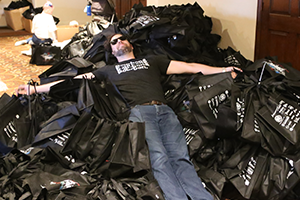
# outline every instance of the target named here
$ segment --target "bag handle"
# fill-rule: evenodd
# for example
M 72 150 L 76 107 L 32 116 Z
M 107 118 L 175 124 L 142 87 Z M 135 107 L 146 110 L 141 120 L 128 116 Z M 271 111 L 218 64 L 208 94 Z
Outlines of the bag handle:
M 111 179 L 111 181 L 113 184 L 114 188 L 123 200 L 135 200 L 135 198 L 126 191 L 122 185 L 122 183 L 120 182 L 115 181 L 117 180 Z
M 37 82 L 33 81 L 33 79 L 30 79 L 28 83 L 28 90 L 30 93 L 30 86 L 33 85 L 34 86 L 35 94 L 39 94 L 37 92 L 36 85 L 37 87 Z M 29 113 L 28 111 L 29 115 L 29 119 L 32 120 L 31 105 L 31 101 L 29 96 L 28 101 L 28 105 Z

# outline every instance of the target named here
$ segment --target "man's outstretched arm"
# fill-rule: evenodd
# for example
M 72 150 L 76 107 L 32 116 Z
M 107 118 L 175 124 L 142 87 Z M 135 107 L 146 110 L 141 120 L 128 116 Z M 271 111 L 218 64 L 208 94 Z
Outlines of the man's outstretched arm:
M 172 60 L 169 65 L 168 69 L 167 70 L 167 74 L 181 74 L 188 73 L 193 74 L 201 72 L 202 74 L 206 75 L 219 73 L 226 72 L 232 72 L 232 75 L 234 79 L 236 75 L 234 72 L 234 69 L 241 71 L 243 71 L 242 70 L 236 67 L 231 66 L 229 67 L 214 67 L 203 64 L 197 63 L 190 63 L 179 61 Z
M 18 94 L 25 94 L 30 95 L 36 92 L 37 93 L 48 93 L 53 85 L 55 85 L 63 81 L 64 80 L 61 80 L 57 81 L 41 85 L 35 86 L 37 87 L 25 85 L 21 85 L 17 88 L 15 92 Z M 91 72 L 83 74 L 74 77 L 74 79 L 82 79 L 84 77 L 88 79 L 90 79 L 94 78 L 94 74 Z

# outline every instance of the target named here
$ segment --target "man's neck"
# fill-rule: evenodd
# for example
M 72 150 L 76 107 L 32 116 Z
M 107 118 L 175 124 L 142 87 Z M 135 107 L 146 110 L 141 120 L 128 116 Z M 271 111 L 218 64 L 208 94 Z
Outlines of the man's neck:
M 121 62 L 133 59 L 135 59 L 135 57 L 133 53 L 129 53 L 131 54 L 126 54 L 122 56 L 117 57 L 118 62 Z

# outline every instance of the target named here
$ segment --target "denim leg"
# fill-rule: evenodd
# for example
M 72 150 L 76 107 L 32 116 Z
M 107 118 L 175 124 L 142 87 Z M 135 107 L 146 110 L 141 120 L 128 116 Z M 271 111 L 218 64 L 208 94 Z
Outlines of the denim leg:
M 41 39 L 39 39 L 34 33 L 32 36 L 32 40 L 35 45 L 39 45 L 41 43 Z
M 27 39 L 26 40 L 26 41 L 28 45 L 31 40 L 32 42 L 32 37 L 31 37 Z
M 193 164 L 190 160 L 189 154 L 183 129 L 177 117 L 171 108 L 165 106 L 165 108 L 159 107 L 162 110 L 160 114 L 160 120 L 159 124 L 161 131 L 163 134 L 163 141 L 164 145 L 167 150 L 170 162 L 172 166 L 174 173 L 183 189 L 188 196 L 193 200 L 208 200 L 213 199 L 212 195 L 205 189 L 200 178 L 198 176 L 196 172 Z
M 166 199 L 171 200 L 179 199 L 182 200 L 187 199 L 186 194 L 193 200 L 198 200 L 202 199 L 208 200 L 213 198 L 206 190 L 203 186 L 201 181 L 197 174 L 193 165 L 189 158 L 187 146 L 182 127 L 175 114 L 172 109 L 165 105 L 160 106 L 154 105 L 156 106 L 137 106 L 133 108 L 129 119 L 133 121 L 144 121 L 146 129 L 146 138 L 149 148 L 151 164 L 154 175 L 165 194 Z
M 159 120 L 156 115 L 156 110 L 155 106 L 135 106 L 131 111 L 129 119 L 132 121 L 145 122 L 146 142 L 147 140 L 150 155 L 150 159 L 153 173 L 154 177 L 155 177 L 164 193 L 166 200 L 187 200 L 187 197 L 185 193 L 177 179 L 172 169 L 172 167 L 168 157 L 167 152 L 162 141 L 162 137 L 158 123 Z

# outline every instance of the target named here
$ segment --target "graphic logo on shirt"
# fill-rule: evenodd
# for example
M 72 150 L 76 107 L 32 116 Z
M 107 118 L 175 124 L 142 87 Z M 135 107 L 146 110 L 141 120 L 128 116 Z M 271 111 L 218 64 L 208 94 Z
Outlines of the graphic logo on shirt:
M 128 62 L 128 63 L 121 64 L 115 65 L 115 68 L 118 74 L 124 73 L 126 72 L 139 70 L 144 69 L 148 69 L 150 65 L 149 64 L 147 60 L 145 59 L 143 59 L 141 60 Z
M 54 54 L 49 52 L 45 53 L 47 52 L 44 53 L 41 55 L 44 60 L 44 61 L 48 61 L 53 59 L 54 58 L 56 54 Z

